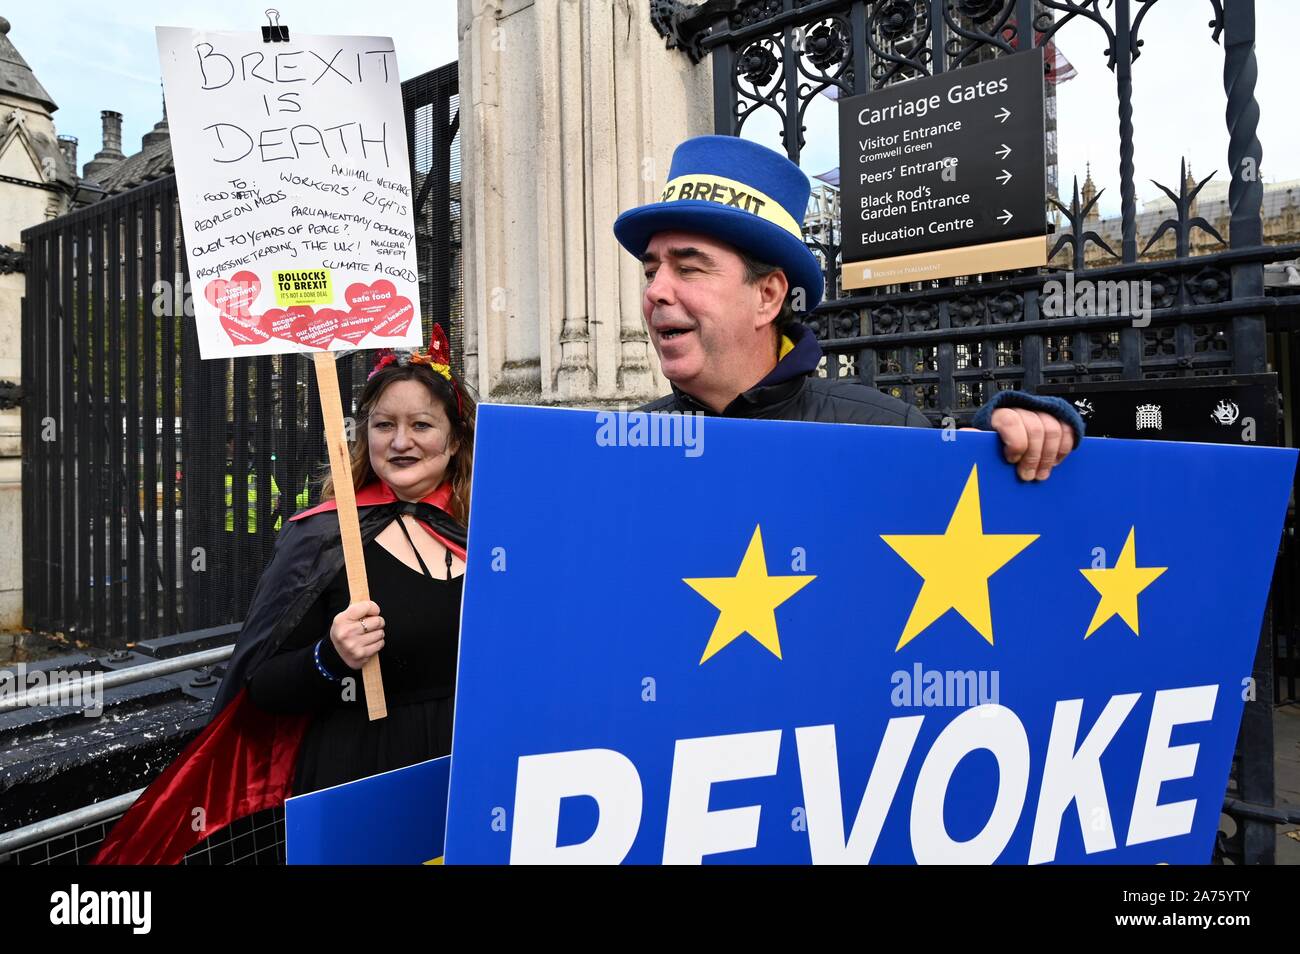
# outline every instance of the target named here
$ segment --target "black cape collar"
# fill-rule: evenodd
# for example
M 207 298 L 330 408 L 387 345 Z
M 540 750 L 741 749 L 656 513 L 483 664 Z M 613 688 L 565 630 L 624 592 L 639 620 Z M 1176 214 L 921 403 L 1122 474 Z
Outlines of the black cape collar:
M 279 650 L 318 597 L 343 569 L 344 561 L 336 511 L 324 511 L 299 520 L 286 521 L 277 538 L 270 563 L 259 578 L 224 678 L 213 703 L 212 717 L 222 710 L 246 684 L 256 666 Z M 467 531 L 446 513 L 428 503 L 395 501 L 361 508 L 358 512 L 363 545 L 369 543 L 394 519 L 403 514 L 413 515 L 459 546 L 465 547 Z

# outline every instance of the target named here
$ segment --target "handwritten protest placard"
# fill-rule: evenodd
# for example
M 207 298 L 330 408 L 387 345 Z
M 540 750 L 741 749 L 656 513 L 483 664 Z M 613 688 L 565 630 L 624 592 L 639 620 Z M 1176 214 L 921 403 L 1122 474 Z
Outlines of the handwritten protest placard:
M 399 77 L 392 38 L 294 34 L 291 43 L 265 44 L 258 33 L 157 27 L 157 33 L 199 342 L 203 358 L 420 344 L 421 336 L 412 193 Z

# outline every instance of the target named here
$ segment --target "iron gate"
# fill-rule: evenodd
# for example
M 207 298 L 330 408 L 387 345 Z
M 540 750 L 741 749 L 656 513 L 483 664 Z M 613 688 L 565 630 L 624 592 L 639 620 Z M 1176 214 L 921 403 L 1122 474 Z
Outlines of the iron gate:
M 173 175 L 24 231 L 27 288 L 22 311 L 24 624 L 89 646 L 117 650 L 137 640 L 240 621 L 282 520 L 314 497 L 314 480 L 327 470 L 319 403 L 309 358 L 299 355 L 200 361 L 193 320 L 184 316 L 186 262 Z M 434 319 L 447 329 L 457 363 L 461 342 L 460 215 L 457 63 L 452 63 L 402 83 L 411 157 L 420 295 L 426 336 Z M 366 351 L 339 359 L 340 384 L 350 404 L 364 382 Z
M 663 37 L 695 61 L 712 60 L 715 133 L 741 136 L 755 115 L 775 117 L 785 153 L 797 164 L 805 148 L 807 110 L 819 98 L 857 95 L 1054 43 L 1065 27 L 1079 48 L 1099 50 L 1114 78 L 1122 225 L 1118 253 L 1088 226 L 1093 203 L 1080 197 L 1077 182 L 1067 203 L 1056 196 L 1053 56 L 1047 56 L 1049 193 L 1063 225 L 1051 248 L 1055 267 L 891 286 L 850 294 L 840 288 L 839 214 L 815 191 L 805 233 L 809 246 L 823 263 L 828 297 L 806 320 L 827 355 L 821 374 L 856 378 L 919 407 L 934 422 L 966 422 L 999 389 L 1035 390 L 1043 384 L 1251 373 L 1269 370 L 1270 351 L 1281 373 L 1285 408 L 1299 398 L 1294 363 L 1300 287 L 1265 293 L 1265 264 L 1300 256 L 1300 245 L 1264 245 L 1261 226 L 1262 181 L 1256 85 L 1255 0 L 1212 0 L 1198 5 L 1214 41 L 1222 44 L 1230 177 L 1230 239 L 1209 254 L 1192 254 L 1193 230 L 1215 231 L 1193 211 L 1196 186 L 1165 190 L 1174 201 L 1172 214 L 1139 237 L 1134 165 L 1133 64 L 1141 54 L 1143 20 L 1158 0 L 1117 0 L 1103 8 L 1097 0 L 705 0 L 652 0 L 652 21 Z M 1289 517 L 1254 675 L 1262 697 L 1246 706 L 1230 796 L 1269 806 L 1273 805 L 1272 701 L 1295 700 L 1297 621 L 1294 593 L 1300 590 L 1294 512 Z M 1064 279 L 1065 269 L 1091 281 L 1149 281 L 1153 297 L 1149 326 L 1137 327 L 1130 316 L 1046 317 L 1041 307 L 1044 282 Z M 1274 829 L 1238 804 L 1236 836 L 1223 840 L 1222 853 L 1246 862 L 1272 862 Z M 1168 232 L 1175 237 L 1171 259 L 1140 261 L 1144 251 Z M 1101 266 L 1086 260 L 1090 244 L 1111 256 Z

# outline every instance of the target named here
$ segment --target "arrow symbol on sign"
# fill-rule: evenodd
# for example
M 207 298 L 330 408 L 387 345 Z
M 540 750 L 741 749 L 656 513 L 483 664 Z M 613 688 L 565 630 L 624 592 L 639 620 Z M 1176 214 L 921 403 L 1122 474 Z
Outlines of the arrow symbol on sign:
M 1004 106 L 997 114 L 996 112 L 994 116 L 998 118 L 1000 123 L 1005 123 L 1006 119 L 1011 116 L 1011 112 Z
M 1012 213 L 1004 209 L 1002 214 L 997 217 L 1002 224 L 1005 225 L 1009 223 L 1013 217 Z
M 1010 147 L 1005 144 L 1001 144 L 1001 148 L 994 153 L 1000 158 L 1005 159 L 1012 151 Z
M 996 177 L 1004 186 L 1012 178 L 1012 174 L 1003 168 L 1001 175 Z

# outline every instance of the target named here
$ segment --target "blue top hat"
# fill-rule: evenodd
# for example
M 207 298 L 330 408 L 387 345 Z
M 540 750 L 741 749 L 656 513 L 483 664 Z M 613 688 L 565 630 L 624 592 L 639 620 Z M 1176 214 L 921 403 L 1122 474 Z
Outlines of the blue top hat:
M 824 284 L 821 265 L 803 241 L 802 225 L 810 193 L 810 183 L 802 171 L 785 156 L 758 144 L 732 136 L 700 136 L 682 142 L 674 152 L 668 180 L 660 201 L 626 211 L 614 222 L 614 233 L 624 248 L 639 259 L 656 233 L 671 230 L 698 232 L 725 242 L 770 265 L 784 269 L 791 287 L 804 289 L 804 311 L 811 312 L 822 299 Z

